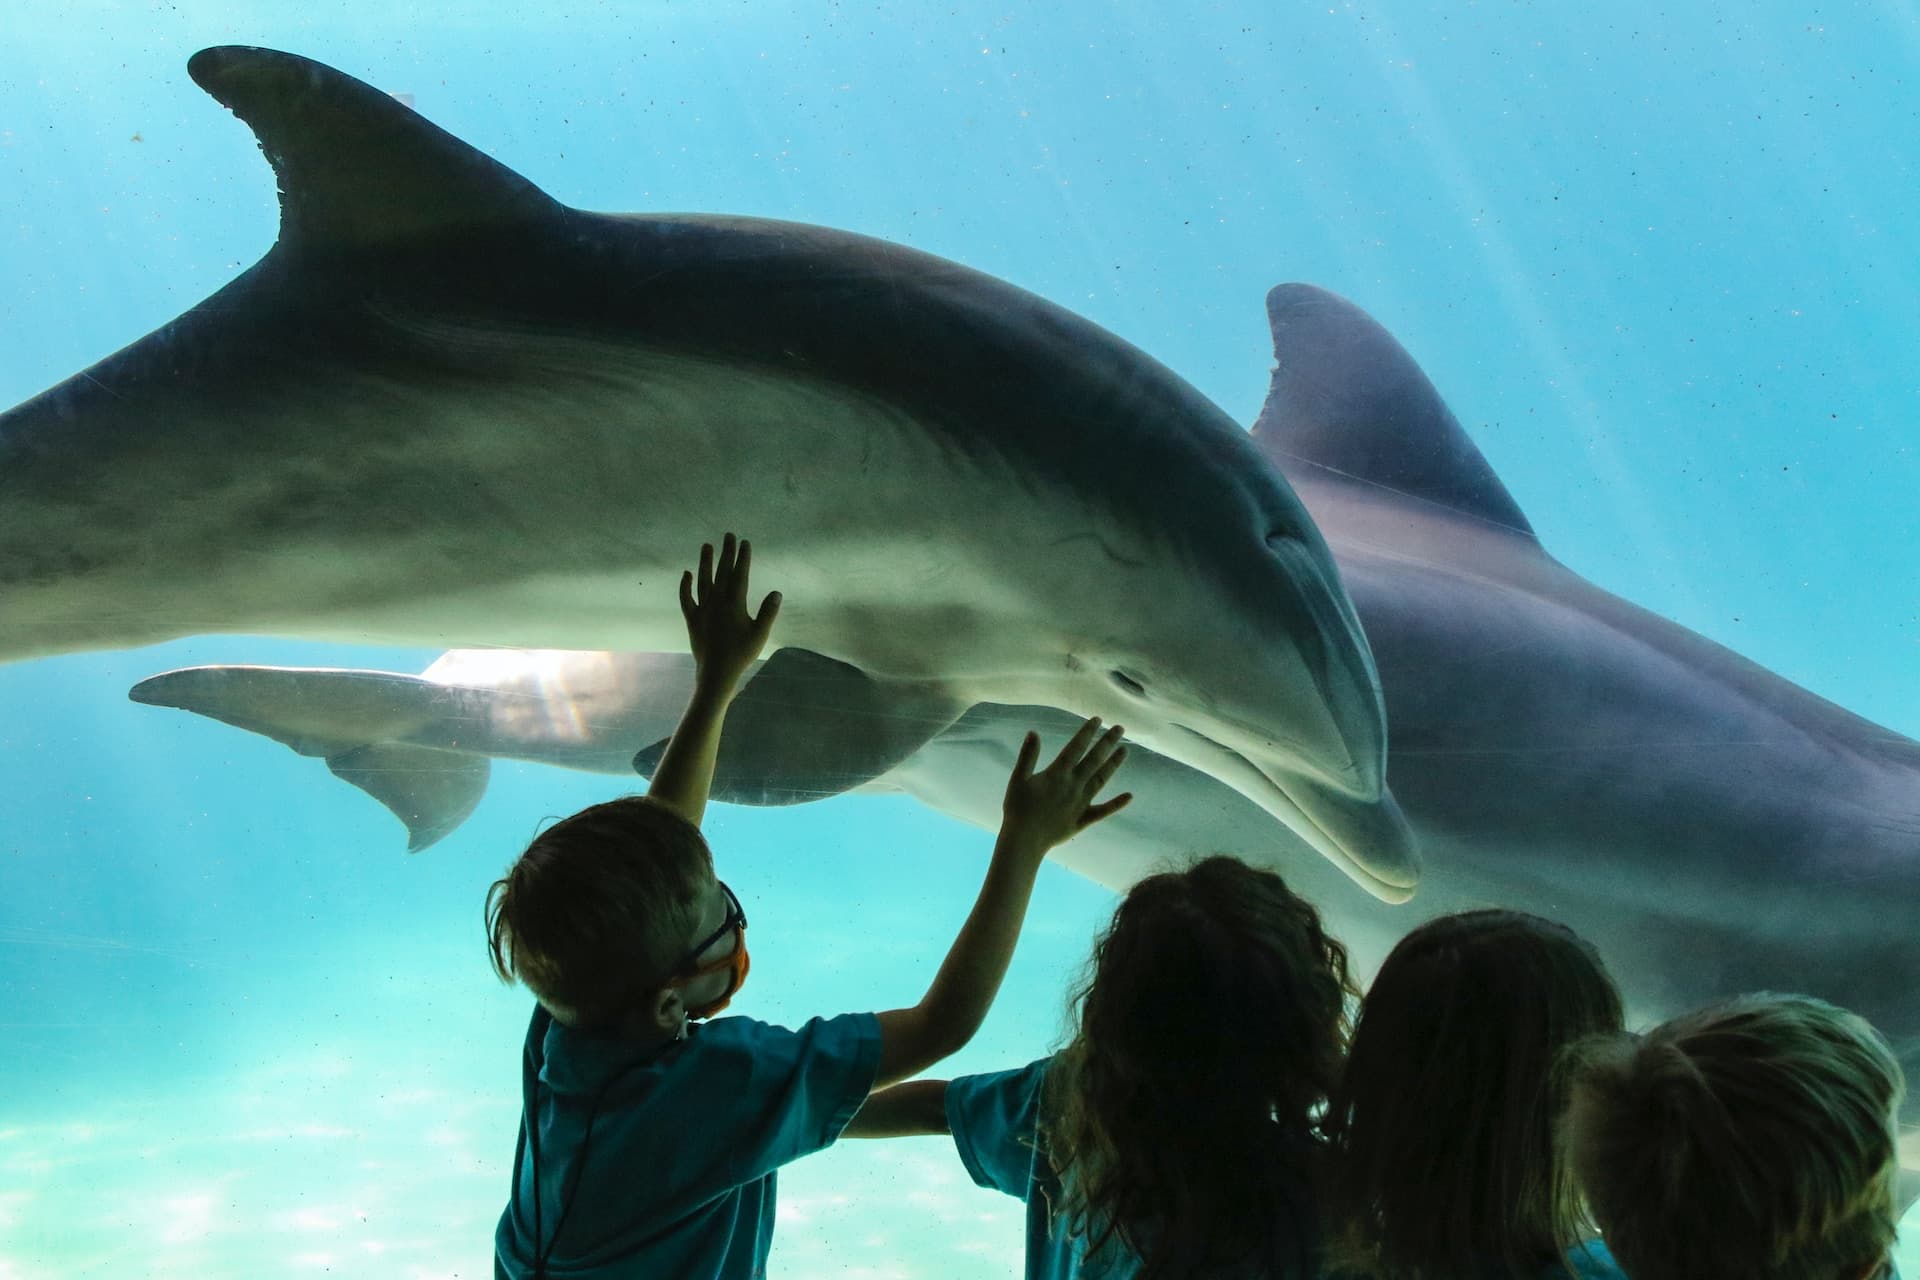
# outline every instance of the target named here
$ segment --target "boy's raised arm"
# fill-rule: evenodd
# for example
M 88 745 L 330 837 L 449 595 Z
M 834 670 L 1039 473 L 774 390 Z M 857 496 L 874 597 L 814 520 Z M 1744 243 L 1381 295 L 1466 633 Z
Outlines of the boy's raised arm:
M 924 998 L 913 1007 L 881 1013 L 882 1051 L 874 1088 L 879 1089 L 913 1076 L 964 1046 L 977 1031 L 1005 975 L 1027 908 L 1040 864 L 1049 850 L 1128 804 L 1130 793 L 1097 805 L 1093 801 L 1126 757 L 1119 725 L 1101 735 L 1099 719 L 1089 719 L 1046 771 L 1033 772 L 1039 749 L 1038 735 L 1028 733 L 1010 779 L 1003 806 L 1003 822 L 980 894 Z
M 1038 735 L 1027 735 L 1005 794 L 1002 826 L 979 897 L 923 999 L 913 1007 L 878 1014 L 883 1045 L 875 1089 L 898 1083 L 956 1051 L 975 1034 L 1004 978 L 1040 865 L 1049 850 L 1123 807 L 1132 797 L 1126 793 L 1101 804 L 1092 803 L 1125 758 L 1118 725 L 1102 735 L 1099 719 L 1088 720 L 1047 769 L 1034 773 L 1039 749 Z M 690 701 L 653 774 L 648 794 L 698 827 L 704 818 L 725 716 L 742 677 L 763 650 L 780 607 L 780 593 L 769 593 L 755 617 L 747 608 L 751 545 L 727 532 L 717 555 L 712 544 L 702 546 L 698 571 L 683 574 L 679 595 L 697 671 Z
M 717 559 L 712 544 L 702 545 L 697 578 L 693 570 L 682 574 L 680 600 L 697 669 L 691 698 L 654 772 L 647 794 L 700 827 L 712 782 L 724 718 L 742 676 L 762 651 L 779 610 L 781 594 L 773 591 L 763 600 L 757 618 L 747 612 L 748 581 L 751 564 L 751 544 L 730 532 L 725 534 Z

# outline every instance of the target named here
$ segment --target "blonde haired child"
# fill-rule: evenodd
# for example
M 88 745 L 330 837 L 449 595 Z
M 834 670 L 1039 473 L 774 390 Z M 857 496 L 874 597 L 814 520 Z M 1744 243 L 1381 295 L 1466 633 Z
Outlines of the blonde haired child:
M 1889 1273 L 1897 1213 L 1896 1111 L 1905 1093 L 1902 1072 L 1884 1039 L 1860 1017 L 1809 996 L 1752 994 L 1677 1018 L 1642 1035 L 1611 1038 L 1580 1050 L 1568 1127 L 1576 1171 L 1615 1258 L 1633 1280 L 1874 1280 Z

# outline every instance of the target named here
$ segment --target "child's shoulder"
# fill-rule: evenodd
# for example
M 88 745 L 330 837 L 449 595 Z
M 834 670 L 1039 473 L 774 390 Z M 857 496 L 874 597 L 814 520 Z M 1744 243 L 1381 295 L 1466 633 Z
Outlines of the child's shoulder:
M 685 1053 L 712 1063 L 734 1060 L 746 1062 L 770 1059 L 799 1060 L 815 1057 L 858 1057 L 870 1050 L 877 1054 L 880 1038 L 879 1022 L 873 1013 L 856 1013 L 825 1017 L 815 1017 L 794 1028 L 741 1016 L 723 1017 L 689 1027 Z
M 1603 1241 L 1597 1238 L 1575 1245 L 1568 1253 L 1568 1262 L 1574 1275 L 1581 1280 L 1625 1280 L 1624 1275 Z
M 688 1028 L 688 1040 L 707 1039 L 717 1043 L 749 1044 L 787 1038 L 814 1038 L 824 1036 L 878 1034 L 878 1017 L 870 1012 L 813 1017 L 794 1027 L 740 1015 L 730 1015 L 692 1024 Z

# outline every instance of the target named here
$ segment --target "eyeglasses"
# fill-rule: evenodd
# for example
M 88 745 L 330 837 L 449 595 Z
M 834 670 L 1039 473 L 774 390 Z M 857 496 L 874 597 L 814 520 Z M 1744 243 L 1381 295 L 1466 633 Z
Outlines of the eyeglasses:
M 675 967 L 675 974 L 688 974 L 699 970 L 698 957 L 728 934 L 736 930 L 744 931 L 747 926 L 747 919 L 735 894 L 725 883 L 716 881 L 727 901 L 727 913 L 720 927 L 697 944 Z

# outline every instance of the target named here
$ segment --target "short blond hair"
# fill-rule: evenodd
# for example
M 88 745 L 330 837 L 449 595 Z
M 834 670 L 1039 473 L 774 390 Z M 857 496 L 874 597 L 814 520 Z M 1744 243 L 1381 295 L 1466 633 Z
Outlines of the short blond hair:
M 663 985 L 683 958 L 690 934 L 698 927 L 704 896 L 714 878 L 711 853 L 698 828 L 665 805 L 635 795 L 589 807 L 541 832 L 486 895 L 485 915 L 491 963 L 502 981 L 519 980 L 564 1024 L 592 1030 L 615 1024 L 640 998 Z
M 1894 1114 L 1905 1093 L 1902 1071 L 1883 1037 L 1859 1016 L 1811 997 L 1765 994 L 1741 997 L 1670 1021 L 1641 1036 L 1623 1036 L 1577 1047 L 1568 1133 L 1576 1173 L 1613 1254 L 1633 1280 L 1691 1280 L 1722 1275 L 1763 1280 L 1824 1280 L 1863 1273 L 1887 1254 L 1895 1235 L 1897 1159 Z

